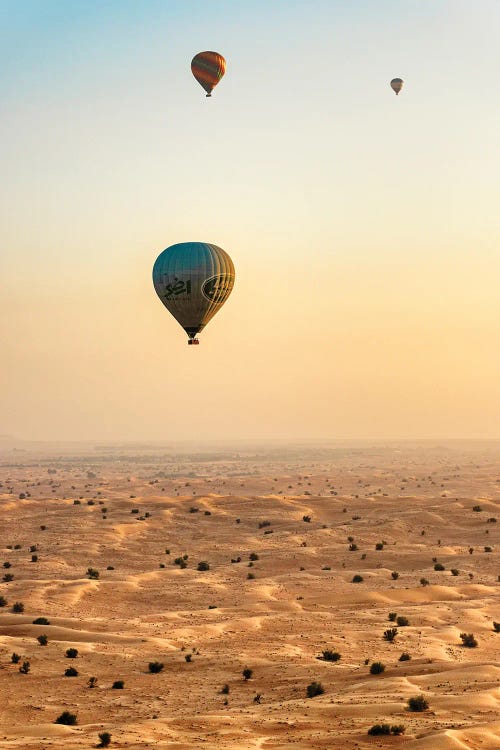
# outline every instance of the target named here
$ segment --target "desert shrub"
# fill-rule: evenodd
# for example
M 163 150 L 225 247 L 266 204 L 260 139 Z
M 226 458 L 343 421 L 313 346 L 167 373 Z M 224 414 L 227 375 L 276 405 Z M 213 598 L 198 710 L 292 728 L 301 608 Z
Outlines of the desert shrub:
M 385 665 L 381 662 L 373 662 L 370 667 L 370 674 L 375 675 L 382 674 L 385 670 Z
M 305 515 L 303 517 L 303 521 L 307 523 L 310 523 L 311 521 L 311 516 Z
M 192 654 L 189 654 L 185 655 L 185 661 L 189 663 L 192 662 Z
M 391 574 L 391 576 L 393 580 L 397 580 L 399 577 L 399 573 L 395 571 L 394 570 Z
M 450 570 L 452 576 L 458 576 L 459 574 L 459 570 L 454 568 Z
M 384 546 L 383 542 L 378 542 L 377 544 L 376 542 L 375 548 L 378 552 L 379 551 L 383 550 Z
M 89 579 L 99 579 L 99 572 L 98 570 L 91 567 L 90 566 L 87 570 L 86 574 Z
M 267 520 L 259 522 L 258 527 L 260 529 L 271 526 L 271 522 Z
M 9 561 L 5 561 L 3 564 L 3 566 L 5 569 L 9 569 L 11 567 L 11 563 Z
M 489 553 L 493 552 L 492 551 L 492 547 L 490 546 L 485 546 L 484 548 L 484 552 Z
M 401 735 L 405 733 L 405 729 L 404 725 L 395 725 L 391 726 L 391 734 L 398 736 Z
M 243 678 L 245 681 L 250 679 L 251 678 L 253 674 L 253 670 L 249 668 L 245 668 L 242 673 Z
M 317 657 L 324 660 L 325 661 L 335 662 L 341 659 L 341 654 L 337 652 L 334 652 L 330 650 L 324 650 L 321 657 Z
M 11 663 L 16 664 L 21 660 L 21 656 L 15 652 L 13 652 L 11 656 Z
M 89 506 L 93 506 L 95 505 L 95 501 L 93 499 L 89 499 L 88 501 L 87 499 L 87 505 Z
M 68 711 L 64 711 L 55 721 L 54 723 L 66 725 L 77 725 L 77 715 L 72 713 Z
M 247 579 L 250 580 L 256 579 L 255 578 L 255 574 L 250 572 L 247 575 Z
M 399 661 L 404 662 L 402 661 L 407 661 L 411 660 L 411 657 L 409 653 L 405 652 L 404 652 L 400 655 L 399 660 Z
M 271 529 L 267 529 L 264 531 L 264 535 L 268 535 L 273 533 L 273 530 Z M 306 546 L 304 543 L 303 546 Z
M 398 616 L 396 620 L 397 625 L 400 627 L 404 627 L 409 625 L 409 619 L 403 616 Z
M 112 689 L 124 689 L 124 681 L 122 680 L 115 680 L 112 685 Z
M 420 584 L 425 587 L 429 585 L 429 581 L 425 578 L 421 578 L 420 580 Z
M 199 512 L 199 508 L 194 506 L 191 506 L 189 510 L 190 513 L 195 513 Z
M 202 561 L 198 563 L 197 568 L 198 571 L 208 571 L 210 570 L 210 566 L 208 562 L 206 561 Z
M 500 623 L 498 622 L 493 622 L 493 626 L 494 632 L 500 632 Z
M 259 560 L 259 556 L 257 553 L 253 552 L 249 555 L 249 560 L 253 561 L 257 561 Z
M 362 576 L 358 574 L 355 574 L 352 579 L 352 582 L 355 583 L 360 583 L 364 580 Z
M 470 547 L 469 547 L 468 551 L 470 555 L 472 555 L 474 551 L 474 548 Z
M 427 710 L 428 706 L 428 703 L 424 696 L 425 695 L 418 695 L 409 698 L 407 702 L 408 709 L 413 712 L 421 712 Z
M 358 549 L 358 547 L 356 543 L 353 542 L 349 544 L 349 551 L 357 551 Z
M 107 747 L 110 745 L 112 736 L 109 732 L 100 732 L 98 736 L 100 740 L 99 748 L 100 747 Z
M 41 646 L 46 646 L 48 643 L 48 636 L 44 634 L 42 634 L 37 637 L 37 639 L 38 641 Z
M 38 555 L 34 554 L 31 557 L 31 562 L 36 563 L 34 562 L 38 562 Z
M 183 563 L 183 559 L 182 557 L 178 557 L 174 559 L 174 564 L 179 566 Z
M 325 691 L 321 683 L 317 682 L 313 682 L 307 686 L 306 690 L 306 694 L 308 698 L 312 698 L 325 693 Z
M 67 677 L 74 677 L 78 676 L 78 671 L 77 669 L 73 667 L 70 667 L 65 670 L 64 675 Z
M 46 531 L 46 525 L 41 525 L 40 528 L 40 530 L 44 531 L 45 529 Z
M 225 695 L 229 694 L 230 690 L 230 688 L 228 684 L 225 684 L 222 688 L 220 692 L 222 693 L 220 694 L 225 694 Z
M 478 646 L 478 642 L 475 637 L 472 633 L 467 634 L 465 633 L 461 633 L 460 636 L 462 643 L 463 646 L 469 648 L 473 648 Z
M 482 512 L 482 507 L 480 505 L 476 505 L 471 509 L 475 512 Z
M 77 658 L 78 654 L 78 650 L 75 648 L 71 647 L 66 650 L 65 654 L 66 658 L 70 658 L 72 659 Z
M 389 621 L 394 622 L 395 622 L 397 617 L 397 613 L 395 612 L 390 612 L 388 616 Z
M 149 663 L 148 668 L 150 673 L 158 673 L 162 671 L 164 667 L 164 664 L 160 662 L 156 661 Z
M 8 573 L 3 576 L 3 582 L 11 582 L 14 578 L 14 574 L 10 573 Z
M 45 617 L 39 617 L 35 619 L 32 624 L 39 625 L 50 625 L 50 621 Z
M 24 611 L 24 604 L 21 602 L 15 602 L 12 607 L 12 612 L 15 613 L 23 613 Z
M 384 631 L 383 638 L 389 642 L 393 642 L 395 638 L 397 635 L 397 628 L 391 628 Z
M 6 598 L 4 596 L 0 596 L 0 607 L 4 607 L 7 606 L 8 602 Z
M 435 571 L 444 571 L 445 569 L 444 565 L 443 565 L 440 563 L 435 563 L 434 568 Z
M 260 704 L 262 696 L 262 694 L 258 693 L 254 696 L 253 701 L 254 702 Z
M 491 517 L 487 519 L 487 523 L 491 524 L 492 523 L 496 523 L 497 521 L 496 517 Z
M 374 724 L 368 731 L 368 735 L 374 736 L 385 735 L 390 735 L 391 731 L 389 724 Z
M 97 684 L 98 680 L 98 678 L 94 676 L 93 676 L 89 678 L 88 683 L 88 687 L 91 688 L 95 688 Z
M 80 505 L 81 503 L 81 501 L 79 499 L 75 499 L 73 502 L 74 505 Z
M 108 565 L 106 569 L 109 570 L 113 570 L 115 569 L 114 566 Z
M 19 672 L 23 674 L 28 674 L 30 670 L 30 662 L 28 661 L 24 661 L 21 667 L 19 667 Z

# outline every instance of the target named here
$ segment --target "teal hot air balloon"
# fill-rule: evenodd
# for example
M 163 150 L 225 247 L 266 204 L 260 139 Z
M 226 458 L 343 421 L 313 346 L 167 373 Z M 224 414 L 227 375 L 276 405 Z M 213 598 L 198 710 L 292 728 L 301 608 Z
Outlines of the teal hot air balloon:
M 173 245 L 161 252 L 155 262 L 153 269 L 153 284 L 161 301 L 186 332 L 189 338 L 188 344 L 198 344 L 197 334 L 201 331 L 227 300 L 234 286 L 235 270 L 230 256 L 221 248 L 212 244 L 200 242 L 187 242 Z

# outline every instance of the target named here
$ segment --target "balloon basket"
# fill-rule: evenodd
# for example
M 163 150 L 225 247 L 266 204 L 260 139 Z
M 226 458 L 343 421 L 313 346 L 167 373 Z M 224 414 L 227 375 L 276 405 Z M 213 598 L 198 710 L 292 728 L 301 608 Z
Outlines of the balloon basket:
M 188 341 L 188 345 L 199 345 L 199 340 L 196 338 L 192 339 L 189 339 Z

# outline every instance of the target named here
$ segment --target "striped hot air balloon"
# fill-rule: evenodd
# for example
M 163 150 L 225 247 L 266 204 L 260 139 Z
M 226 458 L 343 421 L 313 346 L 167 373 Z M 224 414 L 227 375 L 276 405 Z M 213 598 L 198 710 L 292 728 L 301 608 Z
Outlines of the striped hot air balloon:
M 216 52 L 210 51 L 206 51 L 196 54 L 191 63 L 191 68 L 193 75 L 207 93 L 206 96 L 210 97 L 213 89 L 224 75 L 226 68 L 226 62 L 223 56 Z
M 176 244 L 164 250 L 157 258 L 153 270 L 153 281 L 155 289 L 161 301 L 187 333 L 189 338 L 188 344 L 198 344 L 197 335 L 220 309 L 228 298 L 234 286 L 235 270 L 230 256 L 221 248 L 213 244 L 198 242 L 189 242 Z

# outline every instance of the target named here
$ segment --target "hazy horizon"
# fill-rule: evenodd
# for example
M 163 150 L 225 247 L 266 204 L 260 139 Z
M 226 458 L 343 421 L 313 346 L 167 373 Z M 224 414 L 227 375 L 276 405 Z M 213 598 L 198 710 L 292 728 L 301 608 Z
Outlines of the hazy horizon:
M 2 22 L 0 147 L 3 167 L 0 208 L 2 296 L 1 432 L 23 440 L 109 442 L 309 440 L 500 440 L 500 106 L 493 72 L 500 67 L 500 5 L 492 0 L 344 2 L 338 0 L 229 2 L 112 0 L 104 5 L 71 0 L 66 3 L 4 0 L 0 5 Z M 151 280 L 152 263 L 166 246 L 193 239 L 215 243 L 229 252 L 237 269 L 234 291 L 225 306 L 200 335 L 200 347 L 187 347 L 184 333 L 157 298 Z M 195 52 L 215 48 L 227 58 L 227 73 L 209 100 L 191 75 L 190 62 Z M 406 80 L 402 93 L 396 98 L 388 83 L 396 75 Z

